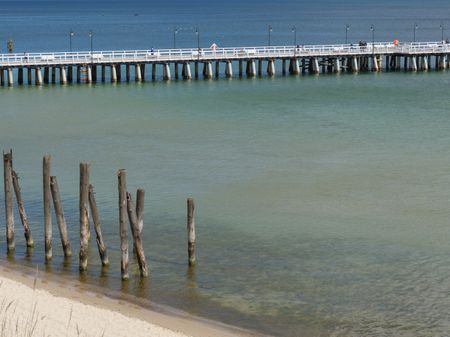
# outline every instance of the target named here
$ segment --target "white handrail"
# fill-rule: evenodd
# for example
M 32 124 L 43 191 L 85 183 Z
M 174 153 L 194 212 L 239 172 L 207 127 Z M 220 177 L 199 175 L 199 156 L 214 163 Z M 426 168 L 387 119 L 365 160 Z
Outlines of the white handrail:
M 98 51 L 58 52 L 28 53 L 0 54 L 0 66 L 57 65 L 78 64 L 91 62 L 98 64 L 104 63 L 151 62 L 195 61 L 196 60 L 207 61 L 235 59 L 299 57 L 346 56 L 378 54 L 433 54 L 450 53 L 450 45 L 441 40 L 437 42 L 422 42 L 393 44 L 393 42 L 380 42 L 368 43 L 364 45 L 354 44 L 316 45 L 280 46 L 231 47 L 211 49 L 209 48 L 159 49 L 142 50 Z

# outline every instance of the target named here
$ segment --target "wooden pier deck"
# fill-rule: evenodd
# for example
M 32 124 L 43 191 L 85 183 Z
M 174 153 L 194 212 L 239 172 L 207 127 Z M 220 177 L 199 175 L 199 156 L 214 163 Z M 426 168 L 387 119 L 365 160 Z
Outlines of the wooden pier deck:
M 356 44 L 324 45 L 278 46 L 219 48 L 104 51 L 90 51 L 0 54 L 0 85 L 5 86 L 22 85 L 25 81 L 29 84 L 41 85 L 51 83 L 94 83 L 100 81 L 122 82 L 122 80 L 131 81 L 132 77 L 138 82 L 148 80 L 145 71 L 146 66 L 151 66 L 151 80 L 192 79 L 222 77 L 231 78 L 237 69 L 238 76 L 275 76 L 278 72 L 282 74 L 318 74 L 328 72 L 396 71 L 400 70 L 415 71 L 425 71 L 431 69 L 443 70 L 450 66 L 450 45 L 443 41 L 393 44 L 393 42 L 376 42 L 363 45 Z M 190 70 L 193 63 L 194 71 Z

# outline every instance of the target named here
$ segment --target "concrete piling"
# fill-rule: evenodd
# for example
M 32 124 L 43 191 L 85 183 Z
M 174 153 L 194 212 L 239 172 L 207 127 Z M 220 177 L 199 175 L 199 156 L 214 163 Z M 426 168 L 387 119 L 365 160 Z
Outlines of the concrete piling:
M 18 70 L 18 76 L 17 81 L 19 85 L 23 85 L 23 67 L 19 67 Z
M 156 63 L 153 63 L 152 66 L 152 81 L 155 81 L 156 79 L 157 74 L 155 73 L 157 72 Z
M 7 70 L 8 86 L 11 87 L 13 86 L 14 81 L 13 72 L 12 68 L 8 68 Z
M 272 59 L 268 61 L 267 68 L 267 72 L 268 76 L 275 76 L 275 66 L 274 59 L 273 61 Z
M 192 78 L 191 72 L 190 65 L 189 63 L 183 63 L 182 70 L 182 76 L 183 80 L 191 80 Z
M 300 72 L 299 62 L 297 58 L 292 58 L 294 59 L 290 59 L 289 64 L 289 73 L 292 75 L 298 75 Z
M 212 68 L 212 63 L 210 62 L 205 62 L 203 65 L 203 75 L 204 79 L 212 79 L 213 75 Z
M 136 64 L 135 67 L 135 81 L 137 82 L 141 82 L 142 80 L 142 73 L 140 64 Z
M 228 78 L 232 78 L 233 74 L 233 70 L 232 63 L 231 61 L 227 61 L 226 63 L 225 70 L 225 76 Z
M 61 66 L 60 69 L 60 81 L 62 85 L 67 84 L 67 80 L 66 69 L 64 66 Z
M 168 63 L 164 63 L 163 66 L 163 80 L 168 81 L 171 79 L 171 74 L 170 67 Z
M 35 72 L 35 82 L 37 86 L 43 85 L 42 84 L 42 74 L 41 69 L 40 67 L 36 67 Z
M 117 70 L 114 64 L 112 64 L 111 66 L 110 64 L 111 81 L 112 83 L 116 83 L 117 81 Z
M 28 85 L 31 85 L 32 83 L 32 69 L 33 68 L 29 67 L 27 69 L 27 81 Z
M 246 73 L 247 77 L 252 77 L 256 76 L 256 68 L 255 61 L 253 60 L 248 60 L 247 63 L 246 69 Z

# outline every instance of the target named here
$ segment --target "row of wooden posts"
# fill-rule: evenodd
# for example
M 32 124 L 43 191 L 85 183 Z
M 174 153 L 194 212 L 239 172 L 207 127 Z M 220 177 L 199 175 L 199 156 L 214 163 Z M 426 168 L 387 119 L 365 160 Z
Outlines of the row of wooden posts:
M 121 252 L 121 275 L 124 280 L 129 279 L 128 268 L 128 222 L 130 226 L 141 277 L 148 277 L 148 269 L 142 239 L 142 234 L 144 219 L 144 205 L 145 189 L 138 189 L 136 195 L 136 208 L 134 205 L 131 193 L 127 192 L 126 181 L 126 172 L 123 168 L 117 172 L 118 180 L 120 248 Z M 92 220 L 96 236 L 96 240 L 101 261 L 103 266 L 109 265 L 107 250 L 101 231 L 101 224 L 93 187 L 90 183 L 90 164 L 82 161 L 80 169 L 79 210 L 80 234 L 79 267 L 80 271 L 86 271 L 88 263 L 88 248 L 90 236 L 90 218 Z M 51 204 L 52 200 L 57 221 L 64 254 L 65 258 L 72 256 L 72 250 L 68 234 L 57 178 L 51 175 L 51 156 L 46 154 L 43 158 L 43 192 L 45 243 L 45 259 L 48 263 L 52 258 L 52 211 Z M 12 149 L 8 153 L 3 152 L 4 172 L 5 210 L 7 248 L 9 253 L 15 249 L 14 230 L 13 192 L 15 195 L 19 213 L 24 229 L 24 233 L 27 247 L 33 247 L 34 243 L 19 185 L 19 176 L 13 169 L 13 160 Z M 187 198 L 187 207 L 188 264 L 192 266 L 196 263 L 195 251 L 195 229 L 194 202 L 193 198 Z

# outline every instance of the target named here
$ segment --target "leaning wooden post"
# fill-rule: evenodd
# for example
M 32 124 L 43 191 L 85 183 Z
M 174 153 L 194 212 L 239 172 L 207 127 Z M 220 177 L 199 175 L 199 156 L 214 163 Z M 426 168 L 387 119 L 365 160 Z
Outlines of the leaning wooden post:
M 23 201 L 22 199 L 20 186 L 19 182 L 19 178 L 16 172 L 13 169 L 12 174 L 12 179 L 17 203 L 22 224 L 24 228 L 24 235 L 26 240 L 26 244 L 29 248 L 34 246 L 34 242 L 32 236 L 31 231 L 28 220 Z
M 4 182 L 5 204 L 5 212 L 6 230 L 7 250 L 11 251 L 15 249 L 14 234 L 14 224 L 13 201 L 13 189 L 12 166 L 12 150 L 9 151 L 11 152 L 3 153 L 4 171 Z
M 65 257 L 70 257 L 72 254 L 71 247 L 68 236 L 66 223 L 63 209 L 61 199 L 57 178 L 55 176 L 51 176 L 50 179 L 51 190 L 55 212 L 59 229 L 61 241 Z
M 127 206 L 128 216 L 130 224 L 131 230 L 133 236 L 134 246 L 140 271 L 140 275 L 143 277 L 148 277 L 147 265 L 143 245 L 141 235 L 141 233 L 139 229 L 138 220 L 135 209 L 133 203 L 132 198 L 130 193 L 127 193 Z
M 195 207 L 193 198 L 188 198 L 187 201 L 187 222 L 188 244 L 188 253 L 189 265 L 194 265 L 196 261 L 195 252 L 195 242 L 196 238 L 195 233 L 195 224 L 194 209 Z
M 103 267 L 104 266 L 109 265 L 109 260 L 108 258 L 106 246 L 103 240 L 101 229 L 101 225 L 97 206 L 95 196 L 94 190 L 92 185 L 89 185 L 89 200 L 90 208 L 94 225 L 94 227 L 96 234 L 96 239 L 99 252 Z
M 141 233 L 143 228 L 144 207 L 145 191 L 144 189 L 143 189 L 139 189 L 137 190 L 136 201 L 136 214 L 138 223 L 138 227 L 139 233 Z
M 118 176 L 119 207 L 119 219 L 120 239 L 121 261 L 121 275 L 123 280 L 127 280 L 129 278 L 128 271 L 128 248 L 127 225 L 127 207 L 126 184 L 126 172 L 124 169 L 120 169 L 117 174 Z
M 88 240 L 89 207 L 89 186 L 90 164 L 86 163 L 80 163 L 80 184 L 79 205 L 80 227 L 80 241 L 79 264 L 79 270 L 84 272 L 87 268 L 88 258 Z
M 45 256 L 46 262 L 52 258 L 52 229 L 51 206 L 51 199 L 50 176 L 50 167 L 51 159 L 50 155 L 45 155 L 43 158 L 43 187 L 44 209 L 44 215 L 45 237 Z

